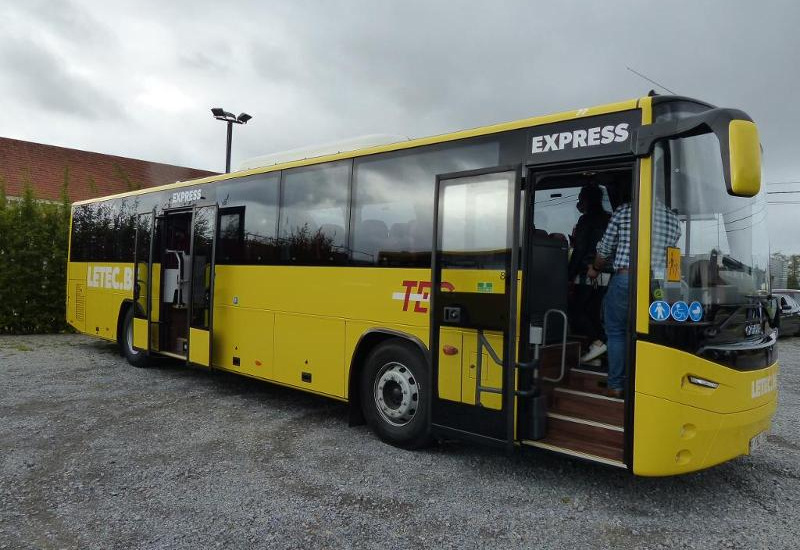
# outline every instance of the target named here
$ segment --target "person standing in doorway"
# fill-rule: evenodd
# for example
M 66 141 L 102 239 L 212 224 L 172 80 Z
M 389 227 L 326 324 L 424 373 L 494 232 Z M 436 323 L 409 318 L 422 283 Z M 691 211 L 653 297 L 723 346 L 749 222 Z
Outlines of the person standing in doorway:
M 632 209 L 629 198 L 626 198 L 614 211 L 603 236 L 597 246 L 597 253 L 592 264 L 588 269 L 587 274 L 591 279 L 596 279 L 609 264 L 614 270 L 606 292 L 603 308 L 606 335 L 609 370 L 607 392 L 608 397 L 622 398 L 624 394 L 626 345 L 628 317 L 628 297 Z
M 568 278 L 573 287 L 570 303 L 570 318 L 575 332 L 584 335 L 590 343 L 589 349 L 581 358 L 581 363 L 591 364 L 607 351 L 601 317 L 602 303 L 605 287 L 598 283 L 598 278 L 590 279 L 587 275 L 588 268 L 592 265 L 595 257 L 597 244 L 603 236 L 611 215 L 603 208 L 603 190 L 596 184 L 592 183 L 582 186 L 576 206 L 581 215 L 573 230 L 571 240 L 573 248 L 568 265 Z
M 609 368 L 607 396 L 620 398 L 624 396 L 629 293 L 629 276 L 631 253 L 631 231 L 632 209 L 629 196 L 629 188 L 624 187 L 619 189 L 623 198 L 620 205 L 614 211 L 603 236 L 597 246 L 597 254 L 587 273 L 590 278 L 596 278 L 602 270 L 610 264 L 614 271 L 606 293 L 603 310 L 607 339 Z M 658 201 L 654 207 L 651 231 L 651 248 L 659 259 L 657 262 L 663 262 L 666 248 L 676 244 L 681 235 L 680 223 L 674 212 Z

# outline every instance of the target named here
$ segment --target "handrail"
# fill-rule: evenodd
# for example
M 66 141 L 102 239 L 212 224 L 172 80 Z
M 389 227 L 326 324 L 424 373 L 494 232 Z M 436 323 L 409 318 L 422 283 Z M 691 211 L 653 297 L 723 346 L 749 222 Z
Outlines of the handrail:
M 554 383 L 558 383 L 562 381 L 566 373 L 566 348 L 567 342 L 568 320 L 567 314 L 563 311 L 558 309 L 548 309 L 545 313 L 543 319 L 542 340 L 543 346 L 547 341 L 548 318 L 551 313 L 559 313 L 563 318 L 562 349 L 560 371 L 560 375 L 556 378 L 549 378 L 542 375 L 542 380 Z
M 482 362 L 483 348 L 485 347 L 489 355 L 494 362 L 502 367 L 504 366 L 502 359 L 497 354 L 485 336 L 482 330 L 478 329 L 477 331 L 478 343 L 476 363 L 476 378 L 475 401 L 476 405 L 482 406 L 480 395 L 482 392 L 502 394 L 502 388 L 497 388 L 489 386 L 481 386 L 482 368 Z

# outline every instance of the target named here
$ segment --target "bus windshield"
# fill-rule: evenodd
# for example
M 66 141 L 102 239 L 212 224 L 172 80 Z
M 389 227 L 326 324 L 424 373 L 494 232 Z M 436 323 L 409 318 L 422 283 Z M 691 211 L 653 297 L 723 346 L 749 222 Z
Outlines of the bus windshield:
M 769 249 L 766 223 L 767 211 L 764 190 L 754 197 L 739 197 L 728 194 L 725 182 L 718 138 L 712 133 L 669 140 L 657 144 L 654 155 L 651 257 L 652 297 L 672 303 L 682 300 L 688 304 L 699 302 L 708 313 L 717 306 L 730 306 L 751 303 L 759 296 L 766 296 L 769 291 Z

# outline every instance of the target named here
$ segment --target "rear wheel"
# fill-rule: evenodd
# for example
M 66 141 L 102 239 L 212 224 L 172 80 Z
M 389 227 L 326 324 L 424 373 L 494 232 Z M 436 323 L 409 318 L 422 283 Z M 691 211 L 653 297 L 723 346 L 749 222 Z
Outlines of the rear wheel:
M 133 346 L 133 330 L 134 308 L 130 306 L 126 311 L 122 326 L 122 337 L 119 342 L 122 348 L 122 353 L 130 364 L 136 367 L 141 368 L 149 366 L 150 360 L 144 351 L 138 350 Z
M 361 400 L 364 417 L 375 433 L 383 440 L 393 445 L 405 448 L 420 448 L 429 442 L 429 429 L 430 389 L 427 382 L 428 366 L 418 350 L 400 340 L 392 340 L 375 348 L 367 358 L 360 388 Z

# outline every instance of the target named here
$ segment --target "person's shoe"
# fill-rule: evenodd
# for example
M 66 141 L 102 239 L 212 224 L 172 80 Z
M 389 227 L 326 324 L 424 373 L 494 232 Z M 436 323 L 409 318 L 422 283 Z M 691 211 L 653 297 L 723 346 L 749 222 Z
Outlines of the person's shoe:
M 586 363 L 595 359 L 606 353 L 607 349 L 606 344 L 599 340 L 595 340 L 590 346 L 588 351 L 580 359 L 582 363 Z
M 624 390 L 620 389 L 607 388 L 605 393 L 607 397 L 609 397 L 613 398 L 620 399 L 624 398 Z
M 601 367 L 602 363 L 601 359 L 597 358 L 589 361 L 582 361 L 582 364 L 586 366 L 597 367 Z

